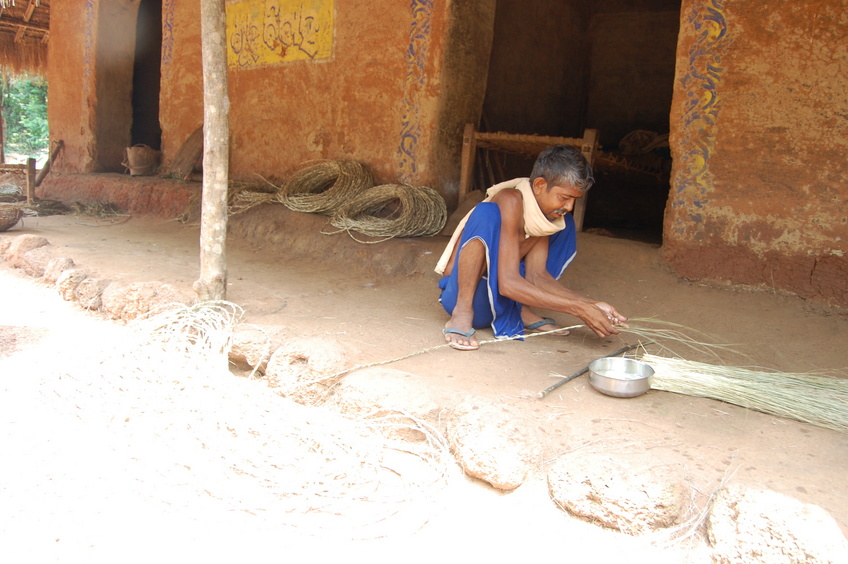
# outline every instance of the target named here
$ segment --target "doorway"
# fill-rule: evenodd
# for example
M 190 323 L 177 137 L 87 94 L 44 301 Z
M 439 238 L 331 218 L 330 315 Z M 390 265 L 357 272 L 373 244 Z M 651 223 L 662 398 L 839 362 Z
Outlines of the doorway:
M 599 129 L 601 152 L 594 165 L 596 182 L 588 196 L 584 222 L 585 231 L 661 244 L 664 209 L 668 197 L 671 160 L 667 139 L 674 78 L 681 0 L 569 0 L 557 3 L 544 0 L 497 0 L 494 38 L 480 130 L 580 138 L 585 128 Z M 480 154 L 477 159 L 482 169 L 477 177 L 477 188 L 508 178 L 529 175 L 533 160 L 511 155 Z
M 144 144 L 157 150 L 161 149 L 161 126 L 159 120 L 159 100 L 161 76 L 162 20 L 162 0 L 144 0 L 140 1 L 137 23 L 132 92 L 132 112 L 131 145 Z

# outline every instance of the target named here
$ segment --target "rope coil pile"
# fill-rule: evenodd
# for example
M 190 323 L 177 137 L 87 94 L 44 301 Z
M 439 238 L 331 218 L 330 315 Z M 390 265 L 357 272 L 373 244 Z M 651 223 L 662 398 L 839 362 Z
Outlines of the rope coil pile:
M 441 231 L 447 220 L 447 208 L 444 198 L 431 187 L 402 184 L 384 184 L 375 186 L 373 175 L 365 164 L 349 160 L 315 162 L 302 169 L 279 187 L 266 180 L 273 192 L 250 189 L 231 189 L 228 204 L 228 214 L 234 215 L 267 203 L 280 203 L 294 211 L 320 214 L 330 217 L 330 223 L 339 230 L 329 234 L 345 231 L 353 237 L 352 231 L 378 238 L 433 236 Z
M 374 180 L 370 171 L 364 164 L 354 161 L 341 160 L 320 162 L 307 167 L 296 174 L 281 187 L 275 199 L 293 211 L 313 213 L 324 215 L 333 215 L 338 208 L 374 185 Z
M 333 226 L 345 231 L 355 231 L 371 237 L 403 237 L 432 236 L 441 231 L 447 219 L 447 209 L 444 199 L 434 189 L 424 186 L 414 186 L 402 184 L 384 184 L 372 188 L 361 194 L 340 208 L 330 221 Z

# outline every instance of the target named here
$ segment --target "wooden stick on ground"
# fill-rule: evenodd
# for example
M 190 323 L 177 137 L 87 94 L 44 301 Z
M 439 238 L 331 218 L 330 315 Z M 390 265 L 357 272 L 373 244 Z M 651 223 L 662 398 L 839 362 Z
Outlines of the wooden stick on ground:
M 586 367 L 571 375 L 560 380 L 548 388 L 539 393 L 538 398 L 542 399 L 551 392 L 559 387 L 589 371 L 588 364 Z M 639 347 L 643 345 L 640 343 L 624 346 L 620 349 L 610 354 L 599 358 L 605 358 L 617 356 Z

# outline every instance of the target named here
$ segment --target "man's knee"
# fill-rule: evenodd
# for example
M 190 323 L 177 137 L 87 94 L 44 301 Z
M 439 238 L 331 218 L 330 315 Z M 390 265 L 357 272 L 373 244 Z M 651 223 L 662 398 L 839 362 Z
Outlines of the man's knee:
M 482 276 L 486 269 L 487 263 L 487 257 L 486 246 L 482 240 L 475 238 L 465 243 L 459 251 L 458 263 L 463 270 L 469 272 L 467 269 L 471 269 L 470 271 Z

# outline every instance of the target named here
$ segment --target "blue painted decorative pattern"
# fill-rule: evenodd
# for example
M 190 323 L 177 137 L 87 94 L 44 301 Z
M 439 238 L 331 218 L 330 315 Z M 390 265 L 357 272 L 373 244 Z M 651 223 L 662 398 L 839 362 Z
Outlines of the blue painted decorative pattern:
M 401 105 L 401 121 L 400 142 L 396 154 L 400 180 L 411 183 L 417 170 L 417 147 L 421 136 L 420 109 L 422 96 L 426 83 L 425 68 L 430 39 L 431 26 L 432 0 L 411 0 L 410 5 L 412 17 L 408 44 L 405 55 L 406 63 L 406 72 L 403 84 L 403 97 Z
M 680 145 L 685 151 L 677 157 L 678 161 L 674 182 L 676 194 L 672 205 L 674 209 L 691 205 L 695 208 L 703 208 L 712 189 L 712 179 L 709 169 L 709 162 L 715 146 L 715 130 L 721 106 L 719 92 L 724 68 L 721 63 L 722 57 L 731 41 L 728 32 L 724 0 L 704 0 L 694 2 L 683 19 L 695 32 L 696 38 L 688 52 L 688 67 L 680 79 L 680 84 L 687 97 L 682 111 Z M 673 228 L 678 233 L 684 232 L 687 224 L 678 219 Z M 700 223 L 702 219 L 701 213 L 693 212 L 687 217 L 691 222 Z
M 94 49 L 95 41 L 96 13 L 94 0 L 87 0 L 85 5 L 84 12 L 83 47 L 83 109 L 87 108 L 88 100 L 91 90 L 91 82 L 94 66 L 94 60 L 95 54 Z M 83 115 L 87 115 L 88 111 L 84 111 Z
M 163 27 L 161 59 L 161 72 L 163 80 L 169 80 L 171 76 L 174 57 L 174 21 L 175 17 L 174 13 L 176 0 L 164 0 L 162 12 L 162 23 Z

